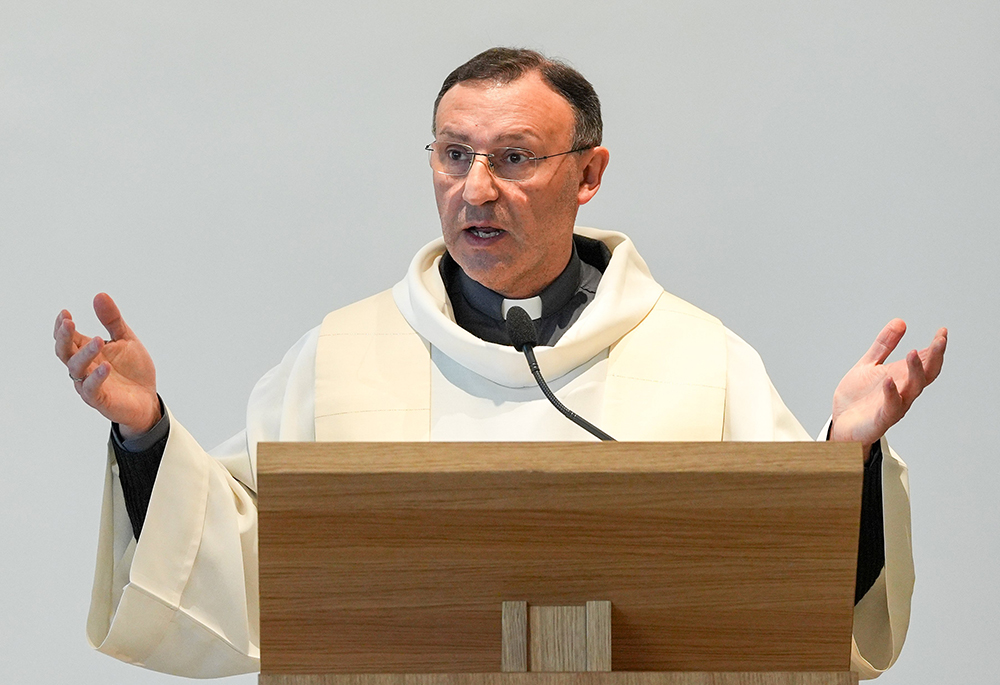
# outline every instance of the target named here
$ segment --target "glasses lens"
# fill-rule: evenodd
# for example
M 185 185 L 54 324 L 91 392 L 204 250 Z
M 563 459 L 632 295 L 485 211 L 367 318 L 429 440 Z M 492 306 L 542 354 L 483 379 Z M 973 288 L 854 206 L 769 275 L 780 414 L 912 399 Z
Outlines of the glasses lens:
M 430 162 L 434 170 L 447 175 L 465 175 L 471 167 L 475 156 L 471 147 L 455 143 L 436 143 L 429 146 Z
M 454 176 L 464 176 L 469 172 L 478 154 L 486 158 L 492 172 L 496 178 L 515 181 L 523 181 L 531 178 L 535 170 L 536 160 L 533 151 L 521 148 L 502 148 L 490 153 L 476 153 L 469 145 L 447 142 L 435 142 L 427 146 L 431 166 L 434 171 L 442 174 Z
M 519 148 L 503 148 L 494 153 L 493 159 L 495 176 L 502 179 L 517 181 L 526 180 L 532 176 L 536 165 L 533 152 Z

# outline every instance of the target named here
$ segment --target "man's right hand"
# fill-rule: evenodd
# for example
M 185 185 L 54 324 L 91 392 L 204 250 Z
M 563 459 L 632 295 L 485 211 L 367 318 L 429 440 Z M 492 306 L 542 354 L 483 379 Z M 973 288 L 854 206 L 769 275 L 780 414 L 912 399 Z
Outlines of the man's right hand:
M 118 423 L 122 437 L 127 439 L 139 436 L 150 430 L 161 418 L 160 405 L 156 390 L 155 369 L 151 358 L 145 348 L 124 321 L 117 306 L 109 295 L 100 292 L 93 301 L 95 313 L 110 335 L 110 341 L 105 341 L 99 337 L 90 338 L 78 332 L 68 310 L 60 311 L 55 322 L 54 334 L 56 355 L 66 365 L 78 393 L 85 402 L 111 421 Z

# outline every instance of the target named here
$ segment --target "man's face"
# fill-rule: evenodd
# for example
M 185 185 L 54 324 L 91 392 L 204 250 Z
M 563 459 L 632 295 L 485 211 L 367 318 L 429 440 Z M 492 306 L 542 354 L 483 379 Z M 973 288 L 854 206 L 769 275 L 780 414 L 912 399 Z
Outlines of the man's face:
M 572 234 L 577 208 L 595 194 L 606 159 L 606 150 L 597 147 L 605 156 L 595 183 L 588 183 L 595 150 L 539 161 L 533 177 L 521 182 L 496 179 L 483 158 L 478 156 L 467 176 L 457 177 L 433 173 L 434 188 L 445 244 L 450 254 L 472 279 L 510 298 L 533 297 L 558 276 L 568 263 L 572 250 Z M 436 140 L 468 144 L 477 152 L 491 152 L 504 146 L 529 149 L 538 157 L 572 150 L 575 120 L 571 105 L 542 80 L 536 71 L 504 85 L 485 82 L 460 82 L 441 98 L 435 120 Z

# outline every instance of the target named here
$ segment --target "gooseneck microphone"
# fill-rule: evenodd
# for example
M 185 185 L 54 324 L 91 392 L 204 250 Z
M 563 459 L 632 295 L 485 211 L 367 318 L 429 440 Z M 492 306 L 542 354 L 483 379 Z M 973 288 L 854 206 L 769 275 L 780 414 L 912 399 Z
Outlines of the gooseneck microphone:
M 549 388 L 541 374 L 533 350 L 538 341 L 535 327 L 530 317 L 524 309 L 514 305 L 508 311 L 506 317 L 506 329 L 511 342 L 514 347 L 525 355 L 530 370 L 537 383 L 545 396 L 562 414 L 581 427 L 598 438 L 605 441 L 616 441 L 612 437 L 584 419 L 563 405 Z

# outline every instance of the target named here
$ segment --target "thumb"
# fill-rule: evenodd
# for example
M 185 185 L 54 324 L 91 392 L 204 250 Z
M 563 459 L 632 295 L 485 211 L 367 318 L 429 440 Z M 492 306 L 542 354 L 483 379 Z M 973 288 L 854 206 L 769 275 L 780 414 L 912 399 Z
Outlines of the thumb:
M 129 328 L 125 323 L 118 307 L 110 296 L 105 293 L 99 293 L 94 299 L 93 304 L 96 315 L 109 334 L 112 340 L 119 340 L 126 339 L 133 337 Z
M 902 319 L 896 318 L 891 321 L 883 328 L 861 360 L 862 363 L 875 364 L 882 364 L 896 347 L 906 331 L 906 325 Z

